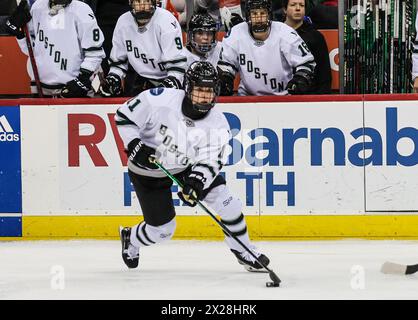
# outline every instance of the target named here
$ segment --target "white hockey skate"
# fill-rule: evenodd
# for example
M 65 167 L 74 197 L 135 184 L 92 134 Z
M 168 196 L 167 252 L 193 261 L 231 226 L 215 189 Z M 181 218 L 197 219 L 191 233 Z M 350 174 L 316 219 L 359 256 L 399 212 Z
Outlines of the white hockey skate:
M 231 249 L 231 250 L 234 254 L 238 260 L 239 264 L 243 265 L 246 270 L 250 272 L 260 272 L 267 273 L 268 271 L 257 261 L 256 261 L 252 255 L 246 251 L 242 252 L 238 252 L 237 250 Z M 270 262 L 270 261 L 268 257 L 263 254 L 256 252 L 253 249 L 252 251 L 262 263 L 267 267 Z
M 122 247 L 122 257 L 124 262 L 128 267 L 129 268 L 137 268 L 139 263 L 139 248 L 135 247 L 130 242 L 131 227 L 119 227 L 120 236 Z

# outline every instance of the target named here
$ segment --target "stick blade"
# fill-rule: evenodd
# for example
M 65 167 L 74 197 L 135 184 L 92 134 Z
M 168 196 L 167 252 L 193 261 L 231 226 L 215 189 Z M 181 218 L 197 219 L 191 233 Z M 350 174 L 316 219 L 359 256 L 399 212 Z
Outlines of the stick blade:
M 382 266 L 381 268 L 381 272 L 385 274 L 397 274 L 402 275 L 406 274 L 406 272 L 407 266 L 405 265 L 389 262 L 385 262 Z

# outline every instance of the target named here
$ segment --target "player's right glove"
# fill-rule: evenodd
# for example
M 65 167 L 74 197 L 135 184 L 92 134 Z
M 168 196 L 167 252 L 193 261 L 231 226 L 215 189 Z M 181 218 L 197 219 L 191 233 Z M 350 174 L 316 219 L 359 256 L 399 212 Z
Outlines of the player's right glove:
M 104 79 L 104 80 L 99 89 L 99 92 L 101 96 L 106 97 L 119 96 L 122 92 L 122 83 L 121 79 L 118 75 L 111 73 Z
M 15 10 L 6 22 L 6 26 L 10 34 L 15 36 L 19 39 L 23 39 L 25 36 L 23 28 L 31 19 L 32 17 L 30 13 L 30 9 L 26 0 L 22 0 L 19 4 Z
M 151 169 L 159 169 L 154 163 L 150 162 L 150 158 L 155 157 L 156 150 L 146 145 L 138 138 L 132 140 L 128 145 L 128 156 L 129 160 L 135 164 Z
M 290 95 L 306 94 L 309 93 L 312 87 L 313 81 L 313 75 L 310 71 L 302 69 L 296 72 L 293 77 L 288 83 L 286 89 Z
M 204 183 L 206 180 L 201 172 L 192 171 L 185 179 L 182 191 L 177 193 L 180 199 L 188 206 L 193 207 L 197 205 L 197 200 L 201 200 L 203 195 Z

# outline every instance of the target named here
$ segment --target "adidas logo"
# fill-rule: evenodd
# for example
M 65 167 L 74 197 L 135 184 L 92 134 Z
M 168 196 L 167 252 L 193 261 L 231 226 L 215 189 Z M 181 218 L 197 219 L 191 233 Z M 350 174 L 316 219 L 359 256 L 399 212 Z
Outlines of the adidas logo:
M 4 115 L 0 117 L 0 142 L 8 142 L 19 141 L 20 139 L 19 134 L 13 133 L 14 131 L 7 119 Z

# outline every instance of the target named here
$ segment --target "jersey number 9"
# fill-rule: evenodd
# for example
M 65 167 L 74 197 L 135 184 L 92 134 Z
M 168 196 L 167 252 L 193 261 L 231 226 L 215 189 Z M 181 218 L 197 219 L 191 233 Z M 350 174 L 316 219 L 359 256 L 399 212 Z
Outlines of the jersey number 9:
M 177 49 L 181 50 L 182 48 L 182 43 L 180 38 L 178 37 L 175 38 L 175 44 L 176 42 Z

